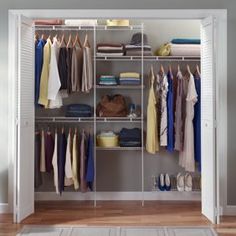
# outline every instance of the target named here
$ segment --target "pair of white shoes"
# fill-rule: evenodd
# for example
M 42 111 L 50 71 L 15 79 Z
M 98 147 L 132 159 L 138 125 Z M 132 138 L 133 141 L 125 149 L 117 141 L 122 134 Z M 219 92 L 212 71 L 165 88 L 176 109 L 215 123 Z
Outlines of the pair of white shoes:
M 185 191 L 187 192 L 191 192 L 192 190 L 193 181 L 192 180 L 192 175 L 190 173 L 186 173 L 185 175 L 181 173 L 180 172 L 177 176 L 177 190 L 181 192 Z

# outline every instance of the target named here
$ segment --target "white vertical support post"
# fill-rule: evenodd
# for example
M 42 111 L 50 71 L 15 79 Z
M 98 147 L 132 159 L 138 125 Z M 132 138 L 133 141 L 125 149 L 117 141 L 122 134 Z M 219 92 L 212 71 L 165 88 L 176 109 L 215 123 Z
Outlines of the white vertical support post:
M 96 193 L 97 189 L 97 167 L 96 160 L 97 162 L 96 155 L 96 26 L 94 26 L 93 34 L 94 34 L 93 40 L 94 50 L 93 56 L 94 58 L 93 62 L 94 68 L 93 67 L 94 76 L 94 107 L 94 119 L 93 117 L 94 125 L 93 123 L 94 127 L 94 175 L 94 207 L 96 207 L 97 203 L 97 197 Z
M 141 26 L 142 44 L 141 62 L 141 120 L 141 146 L 142 144 L 141 151 L 141 157 L 142 179 L 142 206 L 144 206 L 144 122 L 144 114 L 143 107 L 144 109 L 143 102 L 143 90 L 144 74 L 143 76 L 144 70 L 144 57 L 143 59 L 144 54 L 143 35 L 144 28 L 144 24 L 142 22 Z

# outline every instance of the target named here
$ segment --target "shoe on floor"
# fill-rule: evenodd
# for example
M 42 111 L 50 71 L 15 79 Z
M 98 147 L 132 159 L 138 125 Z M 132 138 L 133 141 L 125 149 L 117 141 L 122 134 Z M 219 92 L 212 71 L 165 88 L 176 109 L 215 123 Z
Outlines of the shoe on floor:
M 164 174 L 160 174 L 158 180 L 158 186 L 160 190 L 161 191 L 165 191 L 165 181 Z
M 166 191 L 170 191 L 171 189 L 171 183 L 170 176 L 167 174 L 165 174 L 165 187 Z
M 190 173 L 187 173 L 184 178 L 185 186 L 185 191 L 187 192 L 191 192 L 192 191 L 192 187 L 193 183 L 192 176 Z
M 185 183 L 185 179 L 184 175 L 183 175 L 180 173 L 178 173 L 177 178 L 177 189 L 179 192 L 183 192 L 185 188 L 185 185 L 184 187 Z

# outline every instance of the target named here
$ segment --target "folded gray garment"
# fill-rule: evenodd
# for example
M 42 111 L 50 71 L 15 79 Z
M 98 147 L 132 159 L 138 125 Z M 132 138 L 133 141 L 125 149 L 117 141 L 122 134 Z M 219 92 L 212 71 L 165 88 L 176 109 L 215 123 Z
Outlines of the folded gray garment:
M 133 51 L 135 50 L 128 51 L 130 50 L 126 51 L 126 56 L 142 56 L 142 51 L 141 50 Z M 152 54 L 153 56 L 152 51 L 143 51 L 143 55 L 146 56 L 152 56 Z

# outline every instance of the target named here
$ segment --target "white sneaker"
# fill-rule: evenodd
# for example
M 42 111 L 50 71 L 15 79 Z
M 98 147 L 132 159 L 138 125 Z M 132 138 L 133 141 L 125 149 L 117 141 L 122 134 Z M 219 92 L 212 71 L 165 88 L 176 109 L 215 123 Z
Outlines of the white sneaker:
M 184 184 L 185 185 L 184 177 L 185 176 L 180 173 L 179 172 L 176 178 L 177 180 L 177 190 L 181 192 L 183 192 L 185 188 Z
M 192 190 L 192 185 L 193 185 L 192 181 L 192 177 L 190 173 L 187 173 L 184 178 L 185 186 L 185 191 L 187 192 L 191 192 Z

